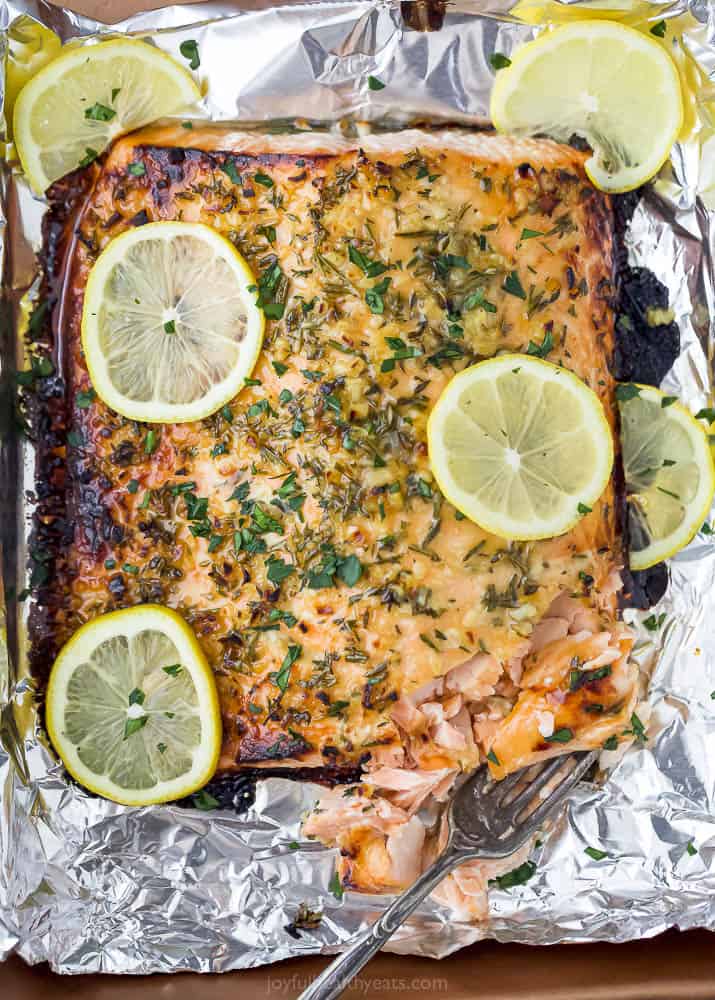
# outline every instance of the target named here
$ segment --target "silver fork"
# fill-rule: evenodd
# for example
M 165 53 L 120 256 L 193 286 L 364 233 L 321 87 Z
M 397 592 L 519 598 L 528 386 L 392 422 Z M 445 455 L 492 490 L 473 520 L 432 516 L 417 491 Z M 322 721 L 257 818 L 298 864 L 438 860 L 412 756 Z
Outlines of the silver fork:
M 354 977 L 380 949 L 444 877 L 464 862 L 469 860 L 506 858 L 521 848 L 544 820 L 553 812 L 596 759 L 595 752 L 574 752 L 522 770 L 498 782 L 491 780 L 486 767 L 481 768 L 463 782 L 454 795 L 448 810 L 449 836 L 443 852 L 409 889 L 395 900 L 373 925 L 360 935 L 301 995 L 299 1000 L 332 1000 L 340 995 Z

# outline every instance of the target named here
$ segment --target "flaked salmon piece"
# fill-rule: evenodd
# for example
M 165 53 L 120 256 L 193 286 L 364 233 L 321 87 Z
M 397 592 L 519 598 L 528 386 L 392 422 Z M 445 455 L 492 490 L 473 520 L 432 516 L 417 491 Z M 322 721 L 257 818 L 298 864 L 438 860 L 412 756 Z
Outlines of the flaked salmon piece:
M 368 793 L 368 789 L 357 785 L 352 785 L 325 790 L 303 824 L 303 832 L 308 837 L 312 837 L 325 841 L 331 841 L 341 834 L 356 826 L 369 828 L 387 835 L 407 822 L 409 818 L 407 813 L 383 797 L 372 798 Z
M 461 693 L 466 699 L 476 701 L 494 694 L 496 685 L 503 672 L 503 668 L 493 655 L 480 653 L 471 659 L 447 672 L 444 681 L 446 690 Z
M 425 842 L 426 832 L 424 825 L 416 816 L 412 816 L 405 824 L 401 826 L 393 833 L 388 836 L 386 846 L 391 865 L 391 875 L 395 882 L 402 886 L 408 886 L 413 883 L 422 871 L 422 854 Z

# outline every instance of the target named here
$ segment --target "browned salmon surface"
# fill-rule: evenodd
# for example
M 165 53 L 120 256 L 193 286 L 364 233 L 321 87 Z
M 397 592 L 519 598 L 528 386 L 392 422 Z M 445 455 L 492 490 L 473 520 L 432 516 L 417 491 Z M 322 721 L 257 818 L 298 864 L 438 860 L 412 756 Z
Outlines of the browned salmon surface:
M 103 612 L 150 601 L 176 608 L 192 626 L 216 675 L 225 725 L 221 770 L 259 764 L 365 766 L 372 790 L 382 788 L 406 820 L 421 794 L 444 794 L 458 770 L 473 767 L 487 755 L 498 774 L 543 753 L 596 744 L 623 726 L 634 695 L 627 634 L 616 620 L 622 550 L 615 481 L 572 531 L 556 539 L 520 544 L 490 535 L 463 517 L 442 497 L 429 470 L 425 427 L 431 407 L 455 372 L 498 351 L 536 352 L 576 373 L 598 394 L 615 431 L 614 383 L 608 367 L 614 340 L 611 204 L 585 179 L 582 154 L 558 144 L 459 132 L 405 132 L 353 141 L 322 135 L 269 136 L 219 129 L 170 127 L 140 131 L 118 141 L 101 167 L 92 167 L 68 243 L 61 301 L 55 311 L 67 392 L 64 443 L 45 454 L 46 468 L 61 465 L 69 538 L 39 599 L 46 605 L 44 651 L 57 650 L 81 624 Z M 95 397 L 82 354 L 80 328 L 84 289 L 91 266 L 108 241 L 129 227 L 160 220 L 201 221 L 232 240 L 254 269 L 268 318 L 264 346 L 250 382 L 228 406 L 199 423 L 148 427 L 120 417 Z

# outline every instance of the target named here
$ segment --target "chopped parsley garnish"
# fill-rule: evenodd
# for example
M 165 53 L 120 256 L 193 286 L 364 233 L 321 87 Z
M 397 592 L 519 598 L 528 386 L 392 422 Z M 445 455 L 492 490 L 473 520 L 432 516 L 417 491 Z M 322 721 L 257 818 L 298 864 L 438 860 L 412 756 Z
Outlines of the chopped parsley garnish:
M 495 52 L 491 54 L 489 62 L 496 71 L 511 66 L 511 61 L 505 54 Z
M 692 857 L 698 854 L 698 850 L 691 840 L 686 846 L 686 850 L 688 855 Z
M 566 743 L 571 741 L 574 737 L 573 731 L 569 728 L 562 728 L 557 730 L 550 736 L 544 738 L 546 742 L 553 743 Z
M 148 715 L 143 715 L 138 717 L 132 718 L 128 717 L 125 722 L 123 737 L 123 740 L 126 740 L 135 733 L 142 729 L 148 721 Z
M 259 417 L 272 411 L 268 399 L 263 399 L 250 405 L 246 412 L 247 417 L 250 418 Z
M 672 405 L 677 401 L 677 397 L 673 396 L 664 396 L 661 400 L 661 408 L 666 408 Z
M 523 241 L 534 238 L 540 237 L 545 235 L 543 232 L 534 230 L 527 228 L 523 228 L 520 236 L 520 240 Z
M 262 186 L 268 188 L 272 188 L 274 184 L 273 180 L 269 176 L 261 172 L 259 172 L 254 175 L 254 181 Z
M 292 613 L 282 610 L 283 609 L 272 608 L 269 613 L 268 619 L 270 623 L 275 623 L 282 622 L 288 627 L 294 627 L 297 623 L 297 618 Z
M 258 292 L 256 303 L 259 308 L 263 310 L 266 318 L 276 320 L 281 319 L 284 313 L 284 304 L 283 299 L 286 281 L 280 265 L 276 262 L 264 270 L 259 277 L 257 286 L 250 286 L 250 289 Z
M 288 371 L 288 366 L 283 363 L 279 361 L 273 361 L 272 365 L 276 373 L 280 377 Z
M 145 436 L 144 445 L 144 450 L 145 454 L 150 455 L 154 453 L 159 443 L 159 434 L 154 429 L 150 429 Z
M 139 484 L 138 480 L 132 478 L 127 484 L 127 491 L 131 494 L 135 494 L 138 492 Z
M 393 356 L 383 360 L 381 364 L 381 372 L 386 373 L 394 370 L 395 364 L 399 361 L 406 360 L 423 355 L 421 349 L 413 346 L 408 346 L 401 338 L 395 337 L 386 337 L 386 342 L 393 352 Z
M 138 688 L 134 688 L 130 693 L 128 697 L 128 701 L 129 705 L 137 704 L 142 705 L 145 700 L 145 694 L 142 690 Z
M 662 19 L 652 26 L 649 33 L 661 38 L 665 37 L 666 32 L 667 28 L 666 21 Z
M 645 727 L 641 720 L 639 718 L 635 711 L 631 716 L 631 725 L 632 729 L 626 733 L 634 735 L 637 740 L 643 742 L 647 739 Z
M 380 315 L 384 314 L 384 301 L 383 297 L 388 289 L 392 279 L 389 276 L 384 278 L 365 293 L 365 300 L 373 314 Z
M 162 668 L 163 672 L 172 677 L 176 677 L 182 670 L 181 664 L 172 664 Z
M 704 419 L 711 423 L 715 422 L 715 408 L 701 408 L 696 414 L 696 419 Z
M 589 506 L 581 502 L 579 502 L 577 506 L 577 510 L 579 514 L 584 515 L 592 512 L 592 508 Z
M 336 899 L 340 900 L 343 898 L 344 892 L 339 873 L 335 870 L 331 878 L 328 888 L 331 893 Z
M 578 691 L 584 686 L 605 678 L 611 675 L 613 669 L 609 664 L 601 667 L 590 670 L 581 670 L 577 668 L 571 669 L 569 675 L 569 687 L 570 691 Z
M 175 320 L 172 319 L 164 322 L 163 327 L 164 331 L 168 334 L 174 334 L 176 331 Z
M 209 554 L 215 551 L 220 547 L 224 540 L 222 535 L 218 534 L 212 534 L 209 539 L 208 547 L 207 550 Z
M 378 260 L 371 260 L 356 247 L 351 242 L 348 246 L 348 254 L 349 260 L 363 271 L 367 277 L 374 278 L 384 273 L 389 268 Z
M 235 500 L 241 502 L 246 500 L 250 491 L 250 485 L 247 481 L 236 486 L 231 494 L 228 498 L 229 501 Z
M 537 869 L 535 863 L 531 861 L 526 861 L 521 865 L 514 869 L 506 873 L 497 876 L 494 880 L 490 880 L 490 884 L 496 883 L 500 889 L 505 890 L 522 885 L 529 881 L 534 875 Z
M 271 555 L 266 561 L 267 578 L 271 582 L 278 585 L 295 571 L 295 566 L 286 562 L 279 558 Z
M 481 308 L 490 313 L 495 313 L 498 309 L 493 303 L 485 299 L 485 292 L 483 288 L 478 288 L 467 296 L 464 301 L 462 307 L 464 311 L 469 311 L 477 308 Z
M 470 266 L 469 262 L 464 256 L 447 253 L 438 256 L 435 260 L 435 267 L 438 273 L 442 278 L 446 279 L 452 269 L 470 270 Z
M 127 168 L 127 171 L 130 175 L 138 177 L 146 175 L 146 169 L 145 165 L 141 162 L 136 161 L 129 164 Z
M 511 271 L 503 283 L 502 288 L 507 293 L 524 300 L 526 299 L 526 294 L 516 271 Z
M 283 528 L 281 524 L 268 513 L 258 504 L 256 503 L 253 508 L 251 513 L 252 527 L 257 533 L 265 533 L 274 532 L 279 534 L 283 534 Z
M 617 386 L 615 392 L 616 399 L 621 402 L 626 402 L 640 395 L 640 389 L 638 385 L 631 383 L 622 383 Z
M 612 751 L 618 748 L 618 740 L 616 736 L 612 735 L 605 740 L 602 745 L 604 750 Z
M 643 620 L 642 624 L 648 631 L 654 632 L 660 629 L 665 619 L 666 615 L 665 613 L 661 613 L 658 617 L 653 613 Z
M 84 117 L 88 120 L 107 122 L 111 121 L 116 116 L 116 111 L 96 101 L 91 107 L 85 109 L 84 113 Z
M 85 409 L 89 407 L 96 397 L 96 392 L 92 389 L 85 391 L 81 391 L 77 393 L 75 398 L 78 408 Z
M 294 645 L 289 645 L 287 652 L 280 669 L 272 678 L 277 687 L 283 692 L 287 689 L 291 670 L 293 665 L 302 653 L 302 646 L 298 644 Z
M 554 346 L 551 330 L 546 329 L 543 340 L 540 345 L 536 344 L 533 340 L 530 339 L 525 354 L 545 359 Z
M 189 65 L 190 69 L 195 70 L 200 66 L 200 60 L 198 46 L 196 41 L 192 39 L 182 41 L 179 47 L 179 51 L 184 58 L 189 61 Z
M 375 76 L 369 75 L 367 79 L 368 84 L 368 88 L 372 91 L 379 91 L 385 88 L 385 84 Z
M 307 586 L 312 589 L 321 589 L 338 586 L 340 581 L 351 587 L 355 586 L 362 575 L 363 567 L 356 555 L 342 556 L 338 555 L 331 544 L 322 544 L 321 549 L 323 554 L 320 563 L 307 571 Z
M 326 714 L 330 717 L 335 717 L 340 715 L 345 708 L 349 707 L 349 701 L 342 700 L 338 700 L 331 703 Z
M 80 160 L 78 166 L 81 167 L 85 167 L 91 164 L 99 155 L 98 151 L 90 147 L 85 147 L 85 155 Z
M 490 749 L 485 758 L 496 766 L 500 766 L 500 762 L 495 752 Z
M 608 857 L 607 852 L 594 848 L 589 846 L 584 849 L 584 853 L 585 853 L 591 858 L 596 861 L 602 860 Z
M 204 789 L 202 789 L 191 797 L 194 807 L 204 811 L 209 811 L 218 808 L 220 804 L 218 800 Z
M 230 160 L 226 160 L 221 166 L 221 170 L 226 174 L 232 183 L 238 186 L 242 186 L 242 179 L 234 163 Z

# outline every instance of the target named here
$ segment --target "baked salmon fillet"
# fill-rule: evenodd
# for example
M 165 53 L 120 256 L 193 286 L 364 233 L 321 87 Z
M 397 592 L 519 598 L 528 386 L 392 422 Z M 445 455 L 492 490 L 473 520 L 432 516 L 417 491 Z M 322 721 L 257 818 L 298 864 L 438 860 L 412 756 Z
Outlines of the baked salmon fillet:
M 456 371 L 500 351 L 539 352 L 575 373 L 600 396 L 617 445 L 614 382 L 609 367 L 614 346 L 613 226 L 609 198 L 589 185 L 579 151 L 555 143 L 457 131 L 406 131 L 351 140 L 320 134 L 273 135 L 174 125 L 147 129 L 118 140 L 105 160 L 54 185 L 48 238 L 55 292 L 52 343 L 62 378 L 39 441 L 37 538 L 44 540 L 43 575 L 32 618 L 34 662 L 41 673 L 80 624 L 109 610 L 153 601 L 177 609 L 192 626 L 215 672 L 223 714 L 222 772 L 266 766 L 363 775 L 359 783 L 332 790 L 307 822 L 308 833 L 341 843 L 348 882 L 377 888 L 405 884 L 415 872 L 390 854 L 390 836 L 409 829 L 415 859 L 424 847 L 413 814 L 428 797 L 444 798 L 458 774 L 488 759 L 497 778 L 543 755 L 600 744 L 627 731 L 636 698 L 636 670 L 627 660 L 632 641 L 617 612 L 624 558 L 621 459 L 602 498 L 568 535 L 521 544 L 489 535 L 444 500 L 429 470 L 425 426 L 432 406 Z M 252 379 L 232 402 L 209 419 L 184 425 L 140 425 L 110 411 L 93 392 L 80 345 L 83 291 L 93 262 L 111 239 L 129 227 L 162 220 L 203 221 L 229 238 L 253 266 L 267 319 L 265 342 Z

